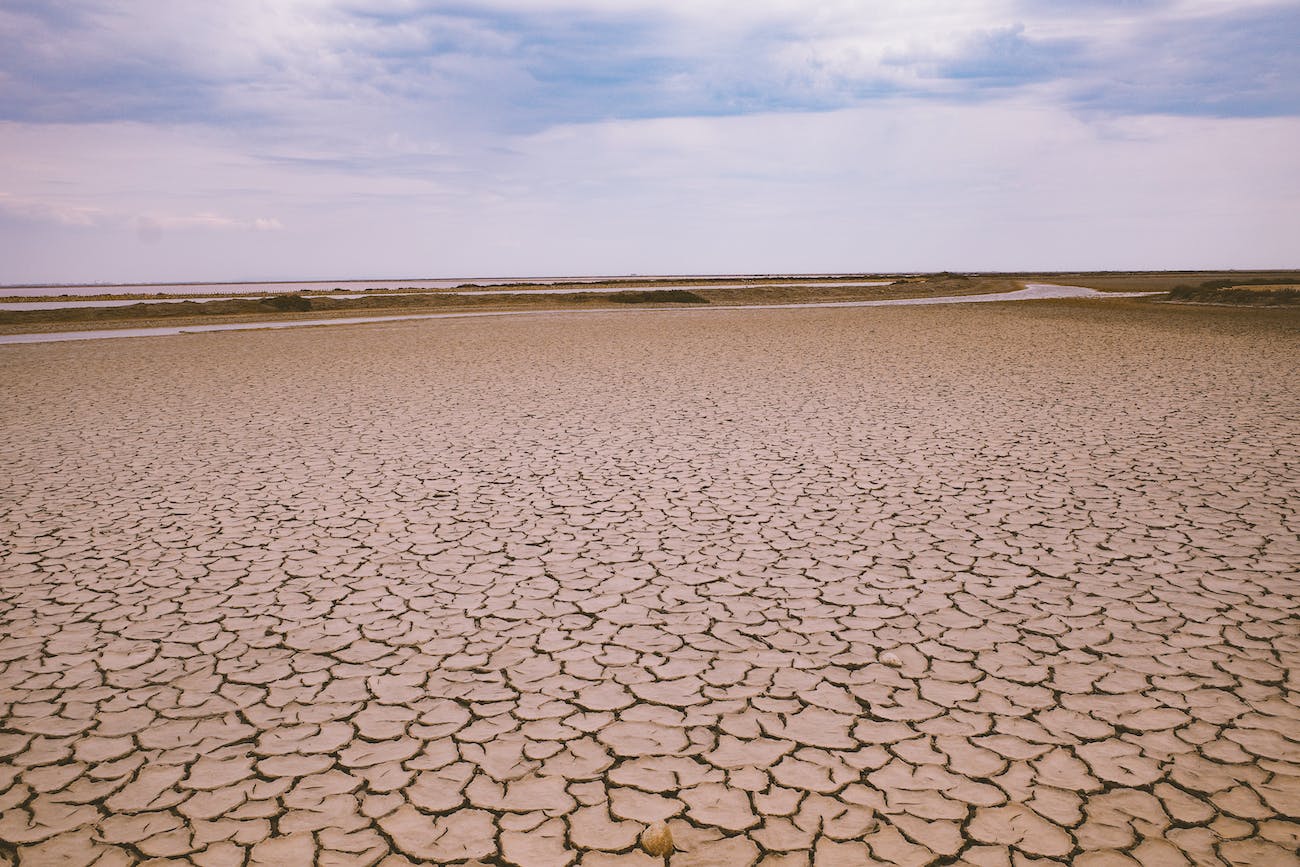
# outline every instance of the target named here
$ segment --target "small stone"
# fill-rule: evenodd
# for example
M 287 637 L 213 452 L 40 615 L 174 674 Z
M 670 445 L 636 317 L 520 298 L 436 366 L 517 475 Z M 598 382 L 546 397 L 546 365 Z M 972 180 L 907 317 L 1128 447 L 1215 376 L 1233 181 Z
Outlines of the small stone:
M 640 840 L 642 849 L 651 856 L 660 857 L 670 855 L 674 850 L 674 843 L 671 831 L 665 822 L 657 822 L 648 826 L 642 834 Z
M 897 654 L 892 651 L 885 651 L 878 656 L 878 661 L 887 666 L 894 668 L 899 668 L 903 666 L 903 661 Z

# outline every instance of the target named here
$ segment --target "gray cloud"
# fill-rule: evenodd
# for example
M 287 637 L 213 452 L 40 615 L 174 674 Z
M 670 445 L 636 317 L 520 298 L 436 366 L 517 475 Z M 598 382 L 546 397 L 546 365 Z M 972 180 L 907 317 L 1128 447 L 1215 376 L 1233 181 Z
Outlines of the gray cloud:
M 499 0 L 454 4 L 422 0 L 314 0 L 135 3 L 106 0 L 8 0 L 0 18 L 0 279 L 227 278 L 610 271 L 880 268 L 1283 264 L 1293 248 L 1300 117 L 1296 55 L 1300 10 L 1264 0 L 1089 0 L 815 3 L 798 0 Z
M 1088 77 L 1076 83 L 1071 94 L 1074 104 L 1096 111 L 1126 114 L 1161 114 L 1259 117 L 1300 115 L 1300 24 L 1300 7 L 1289 6 L 1263 10 L 1249 9 L 1216 16 L 1154 23 L 1144 27 L 1133 40 L 1118 46 L 1099 45 L 1093 49 L 1094 64 Z
M 431 127 L 451 122 L 507 132 L 543 128 L 553 124 L 614 119 L 837 109 L 899 95 L 966 101 L 1046 82 L 1058 82 L 1071 103 L 1091 111 L 1262 116 L 1300 113 L 1300 9 L 1281 5 L 1188 18 L 1166 13 L 1169 3 L 1107 0 L 1067 5 L 1049 0 L 1019 4 L 1013 21 L 988 20 L 957 33 L 930 33 L 918 18 L 904 34 L 904 47 L 873 47 L 871 15 L 823 24 L 814 16 L 791 15 L 716 28 L 648 7 L 507 9 L 468 5 L 355 3 L 268 18 L 257 4 L 172 4 L 164 17 L 98 0 L 42 2 L 14 0 L 0 15 L 0 119 L 30 122 L 136 121 L 261 126 L 387 106 L 409 126 Z M 1123 13 L 1139 24 L 1118 38 L 1098 24 Z

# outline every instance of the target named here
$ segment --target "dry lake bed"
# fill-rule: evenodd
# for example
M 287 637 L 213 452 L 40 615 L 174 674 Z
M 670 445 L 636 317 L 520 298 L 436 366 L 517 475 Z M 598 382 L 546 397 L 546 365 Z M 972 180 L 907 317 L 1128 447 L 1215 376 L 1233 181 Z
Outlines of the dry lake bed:
M 862 309 L 626 312 L 431 321 L 0 346 L 0 865 L 257 864 L 717 865 L 1295 865 L 1300 836 L 1300 349 L 1298 312 L 1200 308 L 1111 300 Z M 652 858 L 640 838 L 665 821 L 675 852 Z

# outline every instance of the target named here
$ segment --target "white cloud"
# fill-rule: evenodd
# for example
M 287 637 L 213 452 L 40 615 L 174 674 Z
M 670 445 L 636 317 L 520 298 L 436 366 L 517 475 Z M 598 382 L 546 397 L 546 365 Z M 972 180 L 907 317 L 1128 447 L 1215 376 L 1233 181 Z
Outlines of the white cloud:
M 237 218 L 208 212 L 191 214 L 143 214 L 136 217 L 137 222 L 162 229 L 175 230 L 207 230 L 276 231 L 285 228 L 278 219 L 265 217 Z
M 1293 255 L 1283 230 L 1298 224 L 1296 151 L 1300 148 L 1286 30 L 1269 27 L 1285 2 L 1066 0 L 623 0 L 494 0 L 457 4 L 403 0 L 130 3 L 13 1 L 1 10 L 0 105 L 0 280 L 245 278 L 604 271 L 678 271 L 1274 265 Z
M 211 212 L 186 213 L 182 214 L 153 211 L 141 213 L 109 210 L 100 207 L 72 202 L 15 195 L 0 191 L 0 213 L 15 221 L 81 229 L 114 228 L 134 225 L 139 230 L 151 235 L 164 230 L 270 231 L 282 230 L 284 226 L 278 219 L 271 217 L 240 218 Z
M 88 206 L 41 200 L 0 192 L 0 212 L 17 219 L 38 222 L 47 222 L 63 226 L 80 227 L 90 227 L 104 223 L 105 212 L 100 209 Z
M 1300 198 L 1291 153 L 1300 136 L 1300 121 L 1285 119 L 1224 121 L 1187 118 L 1152 118 L 1099 127 L 1032 100 L 1011 100 L 987 105 L 940 108 L 915 100 L 791 119 L 783 114 L 744 118 L 639 121 L 554 131 L 521 144 L 528 156 L 516 181 L 525 200 L 529 177 L 583 177 L 570 195 L 547 189 L 535 198 L 553 203 L 541 213 L 574 221 L 573 237 L 599 239 L 630 257 L 647 236 L 657 241 L 633 270 L 652 268 L 655 257 L 680 256 L 698 268 L 715 254 L 731 268 L 760 270 L 845 269 L 1156 267 L 1276 266 L 1292 257 L 1290 235 L 1300 216 Z M 1251 160 L 1224 161 L 1222 154 L 1248 152 Z
M 143 224 L 99 219 L 92 229 L 47 224 L 0 265 L 0 280 L 139 280 L 511 275 L 578 273 L 1080 268 L 1278 267 L 1293 261 L 1293 227 L 1300 223 L 1300 187 L 1293 156 L 1300 134 L 1299 120 L 1153 117 L 1088 123 L 1041 96 L 949 107 L 911 98 L 835 112 L 712 118 L 669 118 L 568 125 L 533 134 L 490 139 L 453 157 L 446 173 L 406 175 L 406 164 L 379 162 L 363 175 L 348 160 L 281 164 L 246 158 L 237 135 L 220 140 L 194 130 L 168 130 L 153 159 L 130 166 L 123 156 L 139 150 L 149 130 L 128 125 L 103 127 L 74 145 L 48 127 L 30 127 L 0 135 L 2 150 L 21 132 L 32 151 L 64 149 L 59 159 L 82 166 L 75 184 L 83 196 L 70 219 L 132 191 L 133 206 L 113 213 L 148 216 Z M 55 185 L 31 184 L 31 173 L 0 168 L 0 190 L 26 176 L 28 201 L 53 202 Z M 274 212 L 284 224 L 279 226 L 257 218 Z

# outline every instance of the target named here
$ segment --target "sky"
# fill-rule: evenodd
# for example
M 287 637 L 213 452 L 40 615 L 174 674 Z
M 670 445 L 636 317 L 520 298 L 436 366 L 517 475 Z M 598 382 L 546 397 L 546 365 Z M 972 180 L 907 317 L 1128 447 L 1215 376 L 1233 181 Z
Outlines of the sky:
M 464 0 L 5 0 L 0 5 L 0 284 L 623 274 L 1265 268 L 1300 265 L 1300 0 Z

